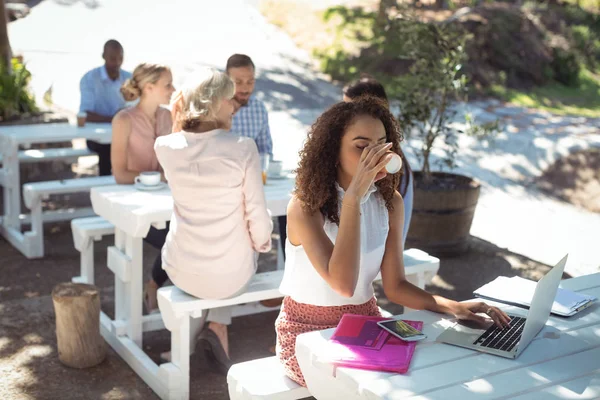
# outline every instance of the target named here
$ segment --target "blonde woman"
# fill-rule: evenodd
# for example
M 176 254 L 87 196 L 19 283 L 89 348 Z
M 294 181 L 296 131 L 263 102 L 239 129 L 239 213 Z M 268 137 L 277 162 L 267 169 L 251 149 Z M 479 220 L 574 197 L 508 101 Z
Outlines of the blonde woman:
M 172 282 L 183 291 L 200 298 L 221 299 L 232 297 L 244 292 L 257 267 L 257 252 L 269 252 L 271 245 L 272 222 L 266 206 L 257 147 L 252 139 L 229 134 L 234 108 L 231 100 L 234 93 L 234 84 L 227 75 L 214 69 L 205 68 L 194 74 L 191 84 L 175 97 L 175 126 L 180 126 L 182 130 L 157 139 L 155 146 L 156 153 L 171 187 L 174 203 L 174 211 L 171 219 L 172 229 L 168 234 L 163 250 L 163 266 Z M 225 373 L 230 365 L 227 328 L 231 321 L 230 308 L 211 309 L 207 317 L 208 325 L 199 334 L 197 345 L 220 372 Z
M 144 171 L 162 171 L 154 151 L 154 143 L 156 138 L 171 133 L 172 119 L 169 110 L 160 106 L 169 103 L 174 90 L 171 71 L 167 66 L 156 64 L 144 63 L 136 67 L 131 78 L 126 81 L 120 90 L 126 101 L 140 100 L 136 106 L 124 109 L 117 113 L 112 122 L 112 138 L 111 159 L 113 175 L 118 184 L 133 184 L 135 177 Z M 144 299 L 148 313 L 157 309 L 156 293 L 158 288 L 163 285 L 168 278 L 161 265 L 161 255 L 155 259 L 152 272 L 152 278 L 146 285 Z M 159 230 L 152 227 L 145 240 L 154 247 L 158 249 L 162 249 L 168 229 L 167 225 L 167 229 Z

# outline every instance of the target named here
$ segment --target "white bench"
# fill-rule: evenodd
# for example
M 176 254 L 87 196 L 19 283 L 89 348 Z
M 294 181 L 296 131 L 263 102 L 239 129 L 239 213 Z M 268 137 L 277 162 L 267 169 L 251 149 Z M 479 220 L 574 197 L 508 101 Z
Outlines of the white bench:
M 75 210 L 69 210 L 68 216 L 63 212 L 52 212 L 42 213 L 42 199 L 46 199 L 51 195 L 88 192 L 94 187 L 112 185 L 116 184 L 113 176 L 98 176 L 85 178 L 29 183 L 23 185 L 23 197 L 25 205 L 31 210 L 31 231 L 25 233 L 26 243 L 26 254 L 28 258 L 43 257 L 44 253 L 43 230 L 43 221 L 54 221 L 94 215 L 92 208 L 88 207 Z
M 272 272 L 259 273 L 254 276 L 245 293 L 233 298 L 218 300 L 209 300 L 196 298 L 185 293 L 174 286 L 164 287 L 158 290 L 158 303 L 165 326 L 171 333 L 171 362 L 160 366 L 161 370 L 158 376 L 166 380 L 165 385 L 168 391 L 166 399 L 188 399 L 190 383 L 189 364 L 191 344 L 194 339 L 190 337 L 190 323 L 192 319 L 199 318 L 210 309 L 228 306 L 241 305 L 282 297 L 279 288 L 283 275 L 283 270 L 277 270 Z M 250 313 L 270 310 L 257 304 L 247 308 L 237 309 L 233 316 L 245 315 Z
M 306 398 L 311 396 L 307 388 L 299 385 L 286 376 L 282 364 L 276 356 L 272 356 L 247 362 L 239 363 L 232 366 L 228 372 L 227 381 L 230 400 L 293 400 Z
M 49 149 L 36 149 L 20 150 L 18 153 L 18 158 L 20 163 L 29 163 L 62 160 L 73 160 L 82 157 L 95 155 L 97 154 L 86 148 L 82 149 L 68 148 L 51 148 Z M 0 165 L 2 162 L 2 155 L 0 155 Z
M 238 307 L 233 315 L 244 315 L 261 311 L 259 305 L 255 305 L 258 301 L 281 297 L 279 287 L 283 274 L 283 269 L 271 272 L 256 274 L 247 291 L 238 297 L 222 300 L 208 300 L 196 298 L 185 293 L 173 286 L 158 289 L 158 303 L 165 326 L 171 333 L 171 363 L 160 365 L 165 377 L 168 394 L 166 398 L 171 399 L 189 399 L 189 362 L 191 341 L 190 332 L 190 320 L 201 317 L 206 310 L 227 306 L 245 304 L 241 312 Z M 439 267 L 439 259 L 433 257 L 422 251 L 415 249 L 411 249 L 404 252 L 405 272 L 408 280 L 422 288 L 435 276 Z M 275 388 L 262 388 L 262 395 L 250 391 L 256 386 L 248 387 L 243 385 L 251 380 L 236 378 L 236 388 L 235 393 L 246 393 L 238 399 L 262 398 L 267 399 L 296 399 L 302 397 L 286 397 L 297 389 L 292 384 L 288 389 L 280 383 L 285 380 L 281 374 L 282 370 L 272 368 L 270 377 L 276 386 Z M 268 397 L 263 393 L 270 392 L 272 397 Z M 245 364 L 256 362 L 251 360 Z M 268 373 L 264 372 L 267 380 Z
M 113 235 L 115 231 L 114 225 L 100 216 L 72 219 L 71 224 L 74 246 L 80 253 L 80 276 L 71 278 L 73 282 L 80 283 L 94 284 L 94 241 L 101 240 L 104 235 Z

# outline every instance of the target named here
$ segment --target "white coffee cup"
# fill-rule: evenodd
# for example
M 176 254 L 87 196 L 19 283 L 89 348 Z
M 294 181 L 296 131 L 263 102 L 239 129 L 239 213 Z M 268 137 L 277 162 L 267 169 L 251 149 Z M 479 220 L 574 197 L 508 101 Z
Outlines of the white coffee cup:
M 386 165 L 385 168 L 388 173 L 393 174 L 399 172 L 402 167 L 402 161 L 401 157 L 397 154 L 396 153 L 392 153 L 391 152 L 392 156 Z
M 161 180 L 161 176 L 159 172 L 153 171 L 150 171 L 146 172 L 141 172 L 141 174 L 135 178 L 135 182 L 146 186 L 155 186 L 159 184 Z
M 269 176 L 276 177 L 277 177 L 281 176 L 282 172 L 282 161 L 272 160 L 269 165 L 269 171 L 268 169 Z

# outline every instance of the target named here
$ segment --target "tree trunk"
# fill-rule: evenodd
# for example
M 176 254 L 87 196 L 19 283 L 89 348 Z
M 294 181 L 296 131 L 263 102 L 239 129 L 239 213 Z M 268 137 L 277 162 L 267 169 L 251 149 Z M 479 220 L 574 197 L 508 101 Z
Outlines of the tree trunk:
M 56 330 L 59 360 L 67 366 L 75 368 L 86 368 L 94 366 L 103 361 L 106 355 L 106 345 L 100 333 L 99 325 L 100 311 L 100 302 L 98 288 L 92 285 L 71 283 L 60 283 L 53 289 L 52 294 L 56 317 Z
M 3 65 L 7 67 L 9 72 L 11 71 L 11 62 L 12 54 L 10 44 L 8 37 L 8 30 L 7 23 L 8 19 L 5 4 L 5 0 L 0 0 L 0 61 Z
M 389 17 L 389 10 L 397 5 L 397 0 L 380 0 L 377 17 L 377 22 L 380 27 L 382 27 L 386 25 L 388 21 Z

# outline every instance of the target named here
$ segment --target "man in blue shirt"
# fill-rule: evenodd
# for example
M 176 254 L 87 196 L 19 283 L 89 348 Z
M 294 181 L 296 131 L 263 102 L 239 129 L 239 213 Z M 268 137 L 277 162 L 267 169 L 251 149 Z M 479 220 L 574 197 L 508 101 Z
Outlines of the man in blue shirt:
M 267 154 L 272 158 L 272 140 L 269 127 L 268 117 L 268 113 L 263 102 L 252 96 L 255 83 L 255 67 L 253 61 L 247 55 L 239 54 L 234 54 L 227 60 L 226 71 L 235 84 L 235 92 L 233 100 L 235 111 L 232 122 L 231 132 L 238 135 L 252 138 L 256 143 L 258 150 L 260 154 Z
M 233 133 L 242 136 L 250 137 L 254 139 L 260 154 L 268 154 L 271 159 L 273 152 L 273 148 L 268 119 L 268 113 L 263 102 L 252 96 L 255 84 L 255 66 L 252 60 L 249 56 L 241 54 L 234 54 L 227 60 L 226 71 L 235 84 L 235 92 L 233 100 L 235 113 L 233 117 L 231 131 Z M 285 250 L 286 230 L 287 220 L 286 216 L 279 216 L 278 221 L 280 236 L 282 243 L 283 255 L 285 259 Z
M 86 73 L 81 80 L 80 85 L 81 96 L 80 111 L 87 113 L 87 122 L 111 122 L 115 114 L 121 109 L 125 107 L 125 101 L 120 91 L 122 85 L 132 74 L 121 69 L 123 61 L 123 47 L 117 40 L 108 40 L 104 46 L 103 57 L 105 64 Z M 111 175 L 110 144 L 103 144 L 93 141 L 87 141 L 88 148 L 99 155 L 99 175 Z

